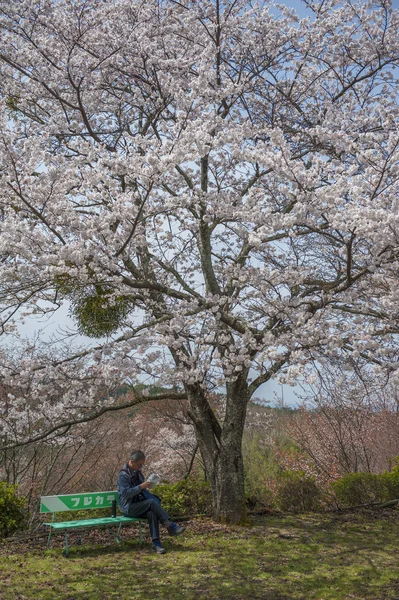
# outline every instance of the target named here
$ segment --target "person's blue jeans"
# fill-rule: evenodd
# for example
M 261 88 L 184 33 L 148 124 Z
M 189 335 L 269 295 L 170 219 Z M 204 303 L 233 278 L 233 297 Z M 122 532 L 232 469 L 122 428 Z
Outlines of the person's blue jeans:
M 160 500 L 156 495 L 152 498 L 143 501 L 133 502 L 130 504 L 128 513 L 123 513 L 127 516 L 137 518 L 147 518 L 149 525 L 150 533 L 152 540 L 160 539 L 159 530 L 159 521 L 162 525 L 167 521 L 171 520 L 168 514 L 164 510 L 161 505 Z
M 146 498 L 144 499 L 149 499 L 154 500 L 160 504 L 161 504 L 161 500 L 160 497 L 152 493 L 145 489 L 140 493 Z

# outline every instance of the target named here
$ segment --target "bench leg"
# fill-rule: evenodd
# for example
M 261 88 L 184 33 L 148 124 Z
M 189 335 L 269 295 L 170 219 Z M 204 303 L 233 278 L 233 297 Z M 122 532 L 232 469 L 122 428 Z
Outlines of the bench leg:
M 139 524 L 139 540 L 141 546 L 143 541 L 142 538 L 142 527 L 141 522 L 137 523 Z
M 49 550 L 51 546 L 51 539 L 52 533 L 52 529 L 50 526 L 49 531 L 49 533 L 47 543 L 47 550 Z
M 122 541 L 122 537 L 121 539 L 120 532 L 122 527 L 122 523 L 120 523 L 117 531 L 116 539 L 117 543 L 121 543 Z
M 68 538 L 68 534 L 69 533 L 65 532 L 65 548 L 64 553 L 65 557 L 68 557 L 69 555 L 69 549 Z

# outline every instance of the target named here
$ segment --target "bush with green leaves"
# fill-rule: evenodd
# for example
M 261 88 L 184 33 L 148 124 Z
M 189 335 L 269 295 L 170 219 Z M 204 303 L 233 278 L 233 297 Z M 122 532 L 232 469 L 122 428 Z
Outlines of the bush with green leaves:
M 7 482 L 0 482 L 0 538 L 6 537 L 25 527 L 27 518 L 27 509 L 26 511 L 27 502 L 26 498 L 17 494 L 17 486 L 8 484 Z
M 320 509 L 320 504 L 322 492 L 317 483 L 315 478 L 300 471 L 283 471 L 278 478 L 276 494 L 277 503 L 280 509 L 284 511 L 295 512 L 306 512 Z
M 363 472 L 357 473 L 351 473 L 344 476 L 332 483 L 332 488 L 335 494 L 338 504 L 344 506 L 352 506 L 377 502 L 382 502 L 399 498 L 399 466 L 395 466 L 392 471 L 379 474 Z
M 199 514 L 203 514 L 207 515 L 211 514 L 212 502 L 211 492 L 209 482 L 203 480 L 195 477 L 191 477 L 172 484 L 165 483 L 158 485 L 154 492 L 161 498 L 164 509 L 173 517 L 184 516 L 190 516 Z
M 244 436 L 243 445 L 244 474 L 245 478 L 245 494 L 248 507 L 252 509 L 273 505 L 273 495 L 268 486 L 268 481 L 270 477 L 274 477 L 278 473 L 279 467 L 272 447 L 264 443 L 260 435 L 253 434 Z
M 397 465 L 389 472 L 385 472 L 380 475 L 383 481 L 384 485 L 386 489 L 386 496 L 388 500 L 399 499 L 399 465 Z
M 374 473 L 361 472 L 357 473 L 351 473 L 344 476 L 331 484 L 339 505 L 346 506 L 352 506 L 376 502 L 380 502 L 386 500 L 386 488 L 381 476 Z
M 260 430 L 247 430 L 244 435 L 242 448 L 243 452 L 246 502 L 250 509 L 276 506 L 275 488 L 282 469 L 286 470 L 280 465 L 280 454 L 297 456 L 299 449 L 294 440 L 287 435 L 277 423 L 273 424 L 273 436 L 265 439 L 265 432 L 268 426 L 266 421 L 265 427 Z

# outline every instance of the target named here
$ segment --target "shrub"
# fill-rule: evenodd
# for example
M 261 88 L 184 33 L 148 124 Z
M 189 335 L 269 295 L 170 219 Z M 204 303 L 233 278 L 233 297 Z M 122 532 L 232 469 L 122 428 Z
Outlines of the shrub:
M 386 499 L 388 500 L 399 499 L 399 466 L 395 466 L 391 472 L 385 472 L 381 474 L 382 481 L 386 489 Z
M 373 473 L 362 473 L 352 473 L 344 476 L 331 484 L 336 496 L 338 503 L 347 506 L 351 506 L 387 500 L 389 495 L 386 483 L 384 481 L 384 475 L 392 475 L 389 473 L 380 475 Z
M 174 517 L 181 516 L 191 516 L 195 514 L 211 514 L 212 500 L 209 482 L 196 478 L 188 478 L 173 484 L 161 484 L 153 491 L 161 498 L 164 509 Z
M 297 463 L 302 455 L 296 443 L 275 425 L 272 437 L 267 440 L 261 431 L 246 431 L 243 440 L 243 452 L 246 500 L 250 508 L 272 507 L 276 505 L 275 491 L 280 472 L 290 469 L 290 465 L 285 464 L 288 456 L 290 461 Z
M 259 435 L 250 437 L 246 435 L 243 441 L 243 450 L 246 502 L 250 508 L 269 506 L 273 505 L 273 495 L 268 485 L 269 479 L 277 474 L 278 470 L 278 464 L 275 458 L 275 454 L 272 448 L 263 442 Z
M 320 507 L 321 491 L 316 482 L 314 477 L 298 471 L 283 471 L 279 477 L 277 484 L 276 497 L 279 508 L 284 511 L 297 512 L 306 512 L 319 509 Z
M 6 537 L 21 529 L 23 529 L 26 524 L 27 514 L 26 508 L 27 504 L 27 500 L 25 497 L 17 495 L 17 485 L 11 485 L 5 482 L 0 482 L 0 538 Z

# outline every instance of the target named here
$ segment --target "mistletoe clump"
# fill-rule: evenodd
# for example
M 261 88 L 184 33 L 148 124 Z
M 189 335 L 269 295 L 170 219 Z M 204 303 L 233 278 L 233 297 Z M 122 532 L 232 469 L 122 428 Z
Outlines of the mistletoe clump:
M 131 299 L 126 295 L 116 296 L 112 294 L 112 290 L 103 286 L 96 285 L 90 290 L 76 291 L 73 293 L 70 312 L 77 323 L 80 333 L 89 337 L 95 338 L 99 338 L 110 335 L 119 329 L 132 309 L 133 303 Z

